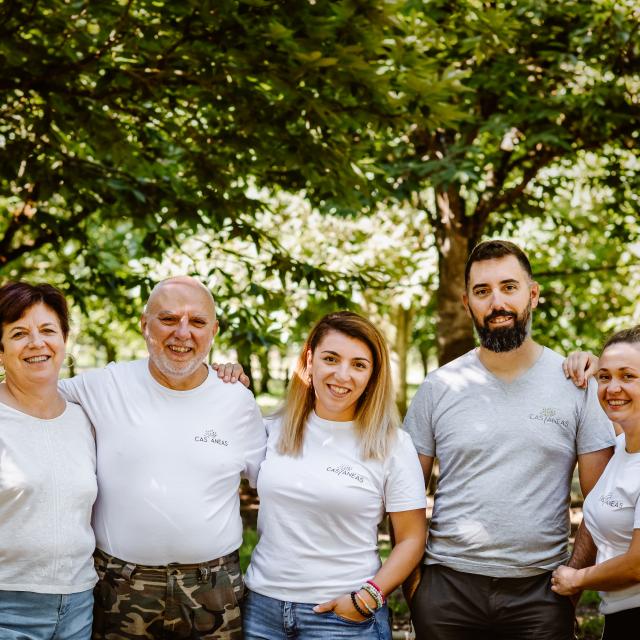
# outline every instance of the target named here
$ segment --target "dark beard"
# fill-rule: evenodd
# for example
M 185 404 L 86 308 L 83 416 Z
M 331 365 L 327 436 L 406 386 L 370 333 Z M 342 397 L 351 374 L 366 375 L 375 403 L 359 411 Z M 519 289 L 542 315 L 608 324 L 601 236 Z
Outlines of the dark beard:
M 531 308 L 530 303 L 521 317 L 512 312 L 502 311 L 495 311 L 484 318 L 484 324 L 480 324 L 472 314 L 472 316 L 475 328 L 482 346 L 491 351 L 498 353 L 508 352 L 518 348 L 523 344 L 529 332 L 529 323 Z M 490 320 L 502 316 L 506 316 L 514 318 L 514 324 L 510 327 L 490 329 L 487 325 Z

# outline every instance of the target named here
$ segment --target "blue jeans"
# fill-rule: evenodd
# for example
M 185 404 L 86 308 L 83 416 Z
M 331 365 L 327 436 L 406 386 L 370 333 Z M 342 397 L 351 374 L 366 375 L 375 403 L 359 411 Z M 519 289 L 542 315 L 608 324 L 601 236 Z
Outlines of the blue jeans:
M 301 640 L 349 639 L 360 640 L 391 640 L 391 632 L 387 605 L 376 611 L 373 616 L 361 622 L 355 622 L 344 619 L 332 612 L 324 613 L 313 613 L 314 604 L 297 603 L 278 600 L 249 591 L 244 606 L 243 624 L 245 640 L 287 640 L 294 638 Z
M 91 635 L 93 602 L 93 589 L 66 595 L 37 593 L 24 591 L 0 591 L 0 640 L 89 640 Z

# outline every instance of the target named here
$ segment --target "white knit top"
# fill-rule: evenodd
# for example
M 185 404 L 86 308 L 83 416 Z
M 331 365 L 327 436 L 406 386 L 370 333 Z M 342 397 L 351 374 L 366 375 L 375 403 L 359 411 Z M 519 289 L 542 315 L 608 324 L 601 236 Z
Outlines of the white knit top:
M 95 467 L 95 445 L 89 420 L 79 406 L 68 402 L 63 415 L 48 420 L 32 417 L 0 402 L 0 590 L 30 591 L 40 593 L 65 594 L 88 590 L 97 580 L 92 559 L 95 542 L 90 522 L 92 507 L 97 494 Z

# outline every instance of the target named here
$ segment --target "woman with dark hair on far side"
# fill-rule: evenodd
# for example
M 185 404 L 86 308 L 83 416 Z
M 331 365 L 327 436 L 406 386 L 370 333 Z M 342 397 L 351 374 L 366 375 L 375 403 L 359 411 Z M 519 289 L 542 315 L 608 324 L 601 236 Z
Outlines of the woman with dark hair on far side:
M 303 640 L 331 638 L 388 640 L 391 636 L 386 598 L 413 570 L 422 557 L 426 534 L 424 481 L 417 454 L 408 435 L 401 430 L 392 387 L 388 350 L 382 335 L 372 323 L 351 311 L 326 315 L 313 328 L 303 348 L 281 412 L 267 422 L 268 440 L 266 459 L 261 465 L 257 486 L 260 499 L 258 522 L 259 539 L 245 578 L 249 590 L 244 613 L 245 640 L 297 638 Z M 387 560 L 381 564 L 377 546 L 378 526 L 388 512 L 397 541 Z
M 95 468 L 95 445 L 90 422 L 79 406 L 65 402 L 58 390 L 58 376 L 65 357 L 65 345 L 69 327 L 67 306 L 63 294 L 51 285 L 14 282 L 0 287 L 0 362 L 6 375 L 0 386 L 0 639 L 5 640 L 89 640 L 91 633 L 93 600 L 92 589 L 97 580 L 92 557 L 95 544 L 90 518 L 97 491 Z
M 608 339 L 602 350 L 595 375 L 598 385 L 598 398 L 608 417 L 621 428 L 622 432 L 617 436 L 615 452 L 597 483 L 585 499 L 583 510 L 585 525 L 597 548 L 596 565 L 577 570 L 562 565 L 552 574 L 552 589 L 559 594 L 569 596 L 587 589 L 598 589 L 602 598 L 600 607 L 605 619 L 603 640 L 626 640 L 636 636 L 640 627 L 640 325 L 617 333 Z

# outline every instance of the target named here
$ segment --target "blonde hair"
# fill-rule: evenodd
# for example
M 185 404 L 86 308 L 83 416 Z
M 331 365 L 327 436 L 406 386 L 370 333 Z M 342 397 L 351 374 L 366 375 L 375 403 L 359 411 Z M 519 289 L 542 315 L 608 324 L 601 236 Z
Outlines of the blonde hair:
M 363 459 L 384 459 L 401 421 L 395 401 L 391 376 L 389 352 L 385 339 L 377 328 L 368 320 L 353 312 L 343 311 L 325 315 L 312 329 L 304 345 L 293 374 L 284 404 L 278 413 L 283 421 L 278 446 L 279 453 L 295 456 L 300 455 L 304 440 L 307 418 L 314 408 L 316 400 L 308 366 L 308 353 L 313 354 L 317 346 L 329 332 L 335 331 L 365 343 L 373 355 L 372 374 L 364 391 L 357 401 L 354 419 L 356 432 L 360 440 Z

